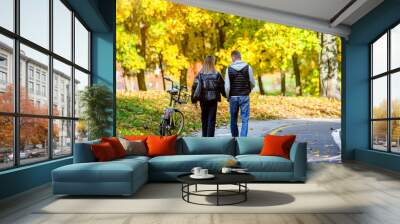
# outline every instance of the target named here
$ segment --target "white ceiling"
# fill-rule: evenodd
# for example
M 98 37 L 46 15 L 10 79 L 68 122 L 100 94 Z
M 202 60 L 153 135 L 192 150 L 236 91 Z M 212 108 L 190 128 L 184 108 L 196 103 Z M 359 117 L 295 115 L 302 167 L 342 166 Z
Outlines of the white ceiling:
M 240 16 L 297 27 L 347 37 L 351 31 L 350 26 L 374 8 L 380 4 L 384 0 L 169 0 L 173 2 L 197 7 L 220 12 L 228 13 Z
M 290 13 L 308 17 L 329 20 L 352 0 L 249 0 L 227 0 L 233 2 L 259 7 L 278 10 L 279 11 L 284 11 Z

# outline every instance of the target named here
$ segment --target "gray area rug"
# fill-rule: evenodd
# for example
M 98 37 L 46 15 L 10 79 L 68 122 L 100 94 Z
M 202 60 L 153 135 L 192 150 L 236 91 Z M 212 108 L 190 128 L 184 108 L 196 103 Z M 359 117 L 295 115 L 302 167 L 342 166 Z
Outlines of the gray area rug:
M 277 183 L 267 184 L 263 183 L 257 184 L 249 184 L 248 200 L 238 205 L 224 206 L 209 206 L 190 204 L 182 200 L 181 195 L 181 185 L 176 183 L 151 183 L 146 185 L 138 192 L 134 196 L 128 197 L 73 197 L 69 196 L 57 197 L 52 201 L 41 206 L 35 213 L 63 214 L 96 214 L 155 213 L 360 213 L 360 208 L 357 204 L 347 202 L 335 194 L 316 184 L 287 184 Z M 211 204 L 215 203 L 215 197 L 211 196 L 205 197 L 200 197 L 194 196 L 190 199 L 195 202 Z M 215 186 L 209 185 L 201 185 L 198 190 L 206 190 L 215 189 Z M 228 203 L 241 198 L 230 197 L 226 197 L 221 202 Z M 224 186 L 224 189 L 233 189 L 235 186 Z

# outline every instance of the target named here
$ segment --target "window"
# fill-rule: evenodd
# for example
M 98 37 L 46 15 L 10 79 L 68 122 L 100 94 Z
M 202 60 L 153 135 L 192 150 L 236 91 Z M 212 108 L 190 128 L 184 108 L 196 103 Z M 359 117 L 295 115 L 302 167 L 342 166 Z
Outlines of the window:
M 391 54 L 390 58 L 391 60 L 391 69 L 395 69 L 400 67 L 400 25 L 397 25 L 396 27 L 392 29 L 390 33 L 391 35 L 391 41 L 390 45 L 391 49 Z
M 75 84 L 74 82 L 75 88 L 75 118 L 79 118 L 82 112 L 81 110 L 80 103 L 80 96 L 82 91 L 88 86 L 89 86 L 89 74 L 76 70 L 75 73 Z M 75 141 L 78 142 L 84 141 L 88 139 L 88 133 L 86 125 L 87 124 L 83 121 L 78 121 L 76 122 Z
M 40 94 L 40 84 L 36 84 L 36 95 L 39 96 Z M 32 95 L 32 97 L 33 97 L 33 96 Z
M 0 115 L 0 122 L 2 125 L 0 129 L 0 137 L 1 135 L 0 144 L 0 169 L 4 169 L 9 168 L 14 166 L 14 149 L 13 151 L 14 145 L 14 131 L 13 133 L 14 127 L 13 118 L 12 116 L 8 116 Z
M 89 69 L 89 33 L 87 30 L 77 18 L 75 18 L 75 63 L 86 69 Z
M 34 78 L 34 70 L 32 66 L 29 66 L 29 71 L 28 72 L 30 81 L 31 80 L 35 79 Z
M 64 120 L 56 119 L 58 120 L 53 120 L 53 147 L 54 145 L 53 153 L 53 157 L 58 157 L 62 156 L 69 155 L 72 153 L 72 121 L 70 120 Z
M 11 65 L 13 56 L 14 46 L 13 40 L 5 36 L 0 33 L 0 91 L 0 113 L 5 112 L 12 113 L 14 110 L 14 73 L 13 69 Z M 0 21 L 2 17 L 1 13 L 3 9 L 0 9 Z
M 42 91 L 41 92 L 42 96 L 46 97 L 46 86 L 42 85 Z
M 4 54 L 0 52 L 0 91 L 2 92 L 6 92 L 7 84 L 8 84 L 7 77 L 8 64 L 7 55 Z
M 71 60 L 72 36 L 72 25 L 71 21 L 72 17 L 72 12 L 59 0 L 53 0 L 53 38 L 54 52 L 63 57 L 67 59 Z
M 0 84 L 5 85 L 7 84 L 7 74 L 3 71 L 0 70 Z
M 15 30 L 14 29 L 14 19 L 13 21 L 14 15 L 14 0 L 1 0 L 0 15 L 0 26 L 11 31 Z
M 5 68 L 6 70 L 7 66 L 7 56 L 3 54 L 0 54 L 0 68 Z
M 37 75 L 35 76 L 37 81 L 40 81 L 40 71 L 37 67 L 36 72 L 35 74 Z
M 400 93 L 397 88 L 400 86 L 400 26 L 399 24 L 385 33 L 370 45 L 371 57 L 371 149 L 396 153 L 400 153 Z
M 29 94 L 33 94 L 34 92 L 34 85 L 32 81 L 29 81 L 28 84 L 28 90 Z
M 68 89 L 68 90 L 64 88 L 65 83 L 69 83 L 72 84 L 72 70 L 71 66 L 65 64 L 55 59 L 53 61 L 53 92 L 54 90 L 53 99 L 53 113 L 54 115 L 58 115 L 72 117 L 72 108 L 69 106 L 73 103 L 69 101 L 67 105 L 66 105 L 64 100 L 64 96 L 68 96 L 70 101 L 72 101 L 72 96 L 71 98 L 72 93 L 70 89 Z M 62 106 L 66 106 L 66 114 L 60 112 Z M 61 95 L 60 98 L 61 102 L 57 99 L 59 99 L 59 95 Z
M 75 70 L 75 117 L 79 118 L 81 113 L 80 100 L 81 93 L 88 85 L 89 87 L 89 74 L 87 74 L 78 70 Z
M 20 0 L 20 34 L 25 38 L 45 48 L 49 49 L 49 13 L 45 13 L 49 11 L 49 0 L 34 0 L 36 1 L 28 0 Z
M 79 93 L 90 84 L 90 32 L 85 25 L 66 2 L 61 0 L 0 0 L 0 123 L 0 170 L 8 169 L 72 155 L 74 142 L 78 139 L 87 139 L 86 124 L 79 120 L 80 108 L 74 106 L 79 104 Z M 14 2 L 18 3 L 19 7 L 14 7 Z M 19 10 L 16 14 L 13 10 Z M 14 20 L 20 22 L 14 24 Z M 14 61 L 16 57 L 20 61 Z

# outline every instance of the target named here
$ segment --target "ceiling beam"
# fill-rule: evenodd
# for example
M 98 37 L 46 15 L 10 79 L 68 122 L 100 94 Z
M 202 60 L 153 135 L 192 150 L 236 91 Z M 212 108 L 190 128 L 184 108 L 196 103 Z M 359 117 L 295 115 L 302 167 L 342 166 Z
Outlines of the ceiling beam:
M 340 10 L 338 14 L 337 14 L 331 19 L 330 24 L 331 27 L 336 27 L 348 18 L 355 12 L 368 2 L 368 0 L 353 0 L 355 1 L 350 1 L 350 4 L 346 5 L 342 10 Z
M 185 5 L 192 6 L 209 10 L 255 19 L 263 21 L 277 23 L 290 26 L 317 31 L 318 32 L 326 33 L 343 37 L 348 37 L 350 33 L 350 27 L 343 25 L 339 25 L 332 27 L 329 21 L 322 20 L 299 15 L 282 11 L 267 8 L 263 8 L 249 5 L 241 3 L 222 0 L 169 0 L 169 1 Z

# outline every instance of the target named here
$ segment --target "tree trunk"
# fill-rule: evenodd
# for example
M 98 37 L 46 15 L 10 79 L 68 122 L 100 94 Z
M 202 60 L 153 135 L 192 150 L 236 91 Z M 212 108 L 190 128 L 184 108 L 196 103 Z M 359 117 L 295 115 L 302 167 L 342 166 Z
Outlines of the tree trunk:
M 139 55 L 146 59 L 146 47 L 147 29 L 147 25 L 143 23 L 141 23 L 140 26 L 140 44 Z M 147 90 L 145 78 L 144 69 L 141 69 L 137 75 L 138 85 L 140 91 L 145 91 Z
M 129 88 L 129 76 L 125 75 L 123 76 L 124 84 L 124 90 L 125 92 L 129 92 L 130 91 Z
M 165 79 L 164 67 L 162 61 L 163 63 L 163 57 L 162 53 L 160 53 L 158 54 L 159 58 L 158 56 L 159 62 L 159 66 L 162 78 L 163 89 L 165 92 L 166 88 L 166 84 L 165 81 L 164 77 Z
M 216 52 L 221 51 L 219 50 L 224 49 L 224 45 L 226 40 L 226 34 L 224 30 L 224 28 L 226 25 L 226 21 L 224 21 L 223 25 L 220 25 L 217 27 L 218 33 L 217 47 Z M 222 71 L 220 71 L 223 77 L 224 79 L 227 67 L 224 65 L 222 65 L 221 70 Z M 218 58 L 217 59 L 218 61 Z
M 138 89 L 141 91 L 146 91 L 147 89 L 145 79 L 144 70 L 141 70 L 137 75 Z
M 182 51 L 182 54 L 186 57 L 187 57 L 189 44 L 189 36 L 188 34 L 184 34 L 181 47 Z M 180 79 L 180 85 L 183 86 L 187 86 L 187 76 L 188 70 L 189 69 L 185 68 L 181 70 Z
M 320 75 L 319 78 L 320 96 L 324 97 L 340 99 L 340 83 L 338 79 L 338 59 L 337 61 L 338 52 L 336 40 L 336 36 L 328 34 L 320 34 L 321 51 L 319 57 L 319 71 Z
M 224 24 L 217 27 L 218 33 L 217 50 L 218 52 L 219 50 L 224 48 L 225 38 L 226 40 L 226 35 L 224 31 L 225 23 L 224 21 Z
M 281 94 L 282 96 L 286 96 L 286 75 L 285 71 L 281 70 Z
M 186 86 L 187 88 L 187 74 L 188 70 L 185 68 L 181 70 L 180 79 L 180 86 Z
M 292 56 L 293 68 L 295 77 L 296 91 L 296 96 L 301 96 L 303 95 L 301 83 L 301 77 L 299 65 L 298 61 L 298 57 L 297 53 L 294 53 Z
M 129 92 L 133 91 L 134 87 L 133 89 L 132 80 L 131 82 L 132 78 L 136 75 L 127 69 L 124 70 L 124 75 L 123 75 L 125 91 L 128 92 Z
M 265 95 L 265 92 L 262 80 L 262 75 L 258 75 L 258 80 L 259 90 L 261 95 Z

